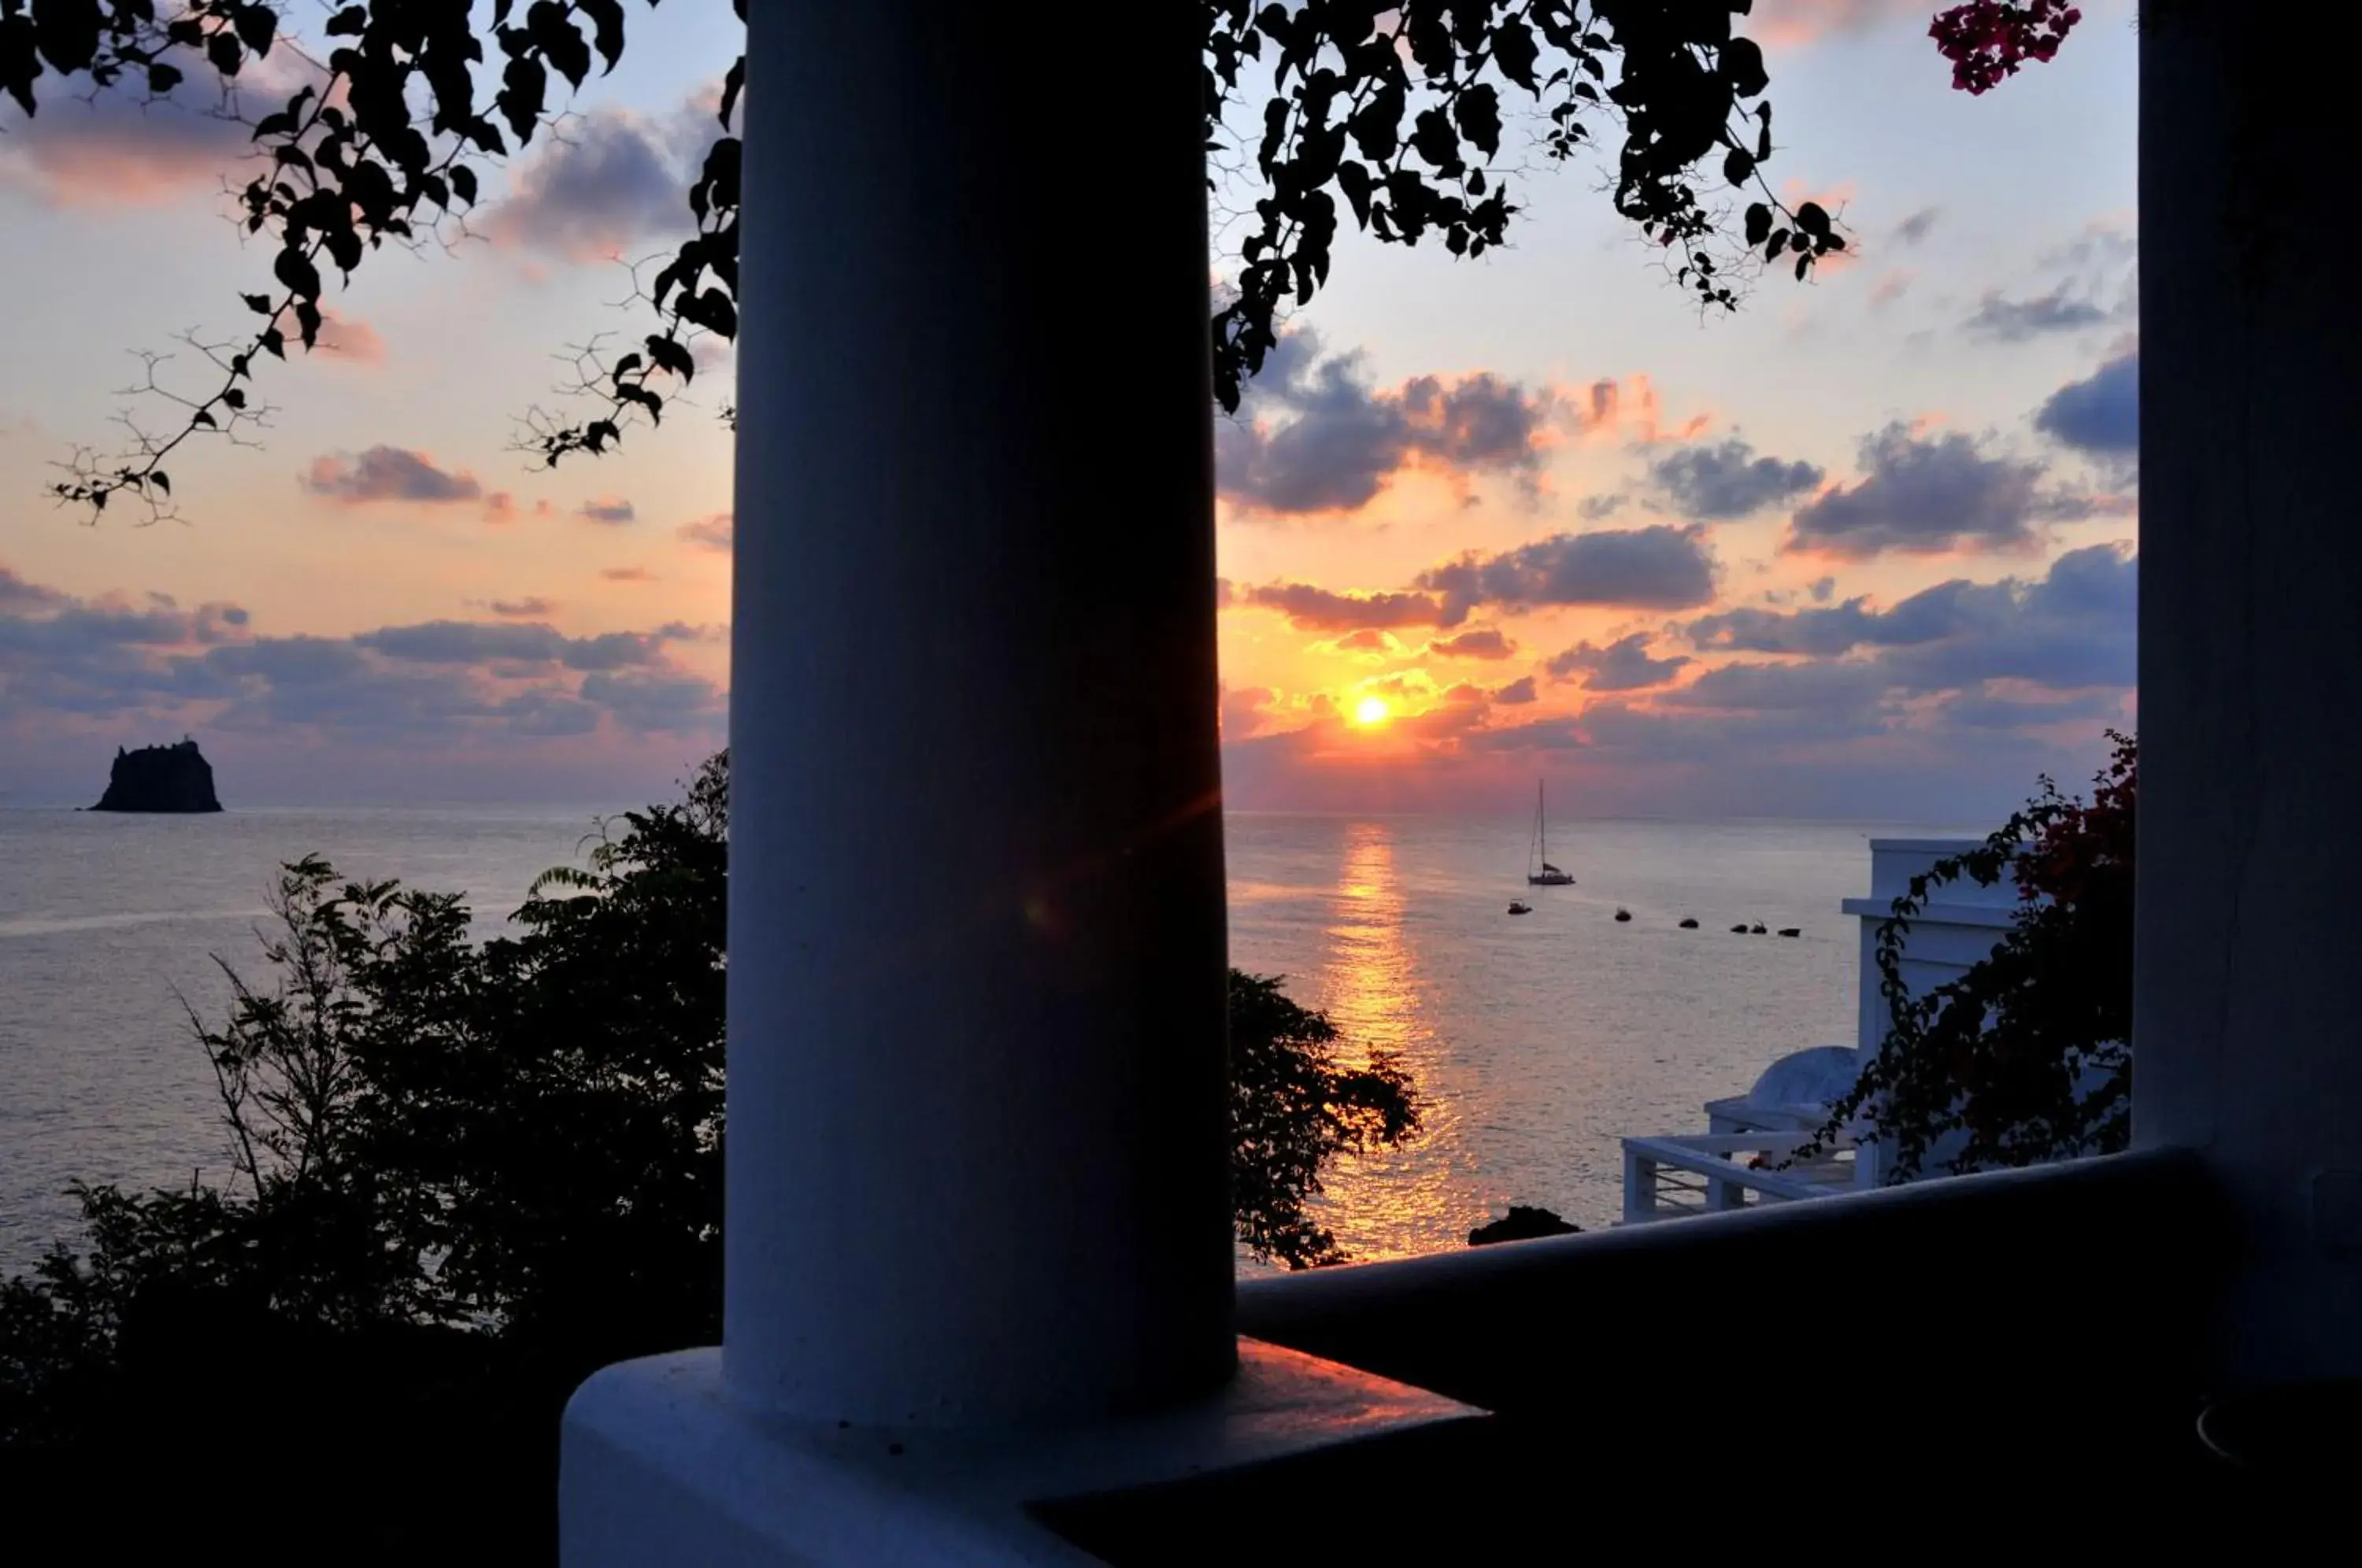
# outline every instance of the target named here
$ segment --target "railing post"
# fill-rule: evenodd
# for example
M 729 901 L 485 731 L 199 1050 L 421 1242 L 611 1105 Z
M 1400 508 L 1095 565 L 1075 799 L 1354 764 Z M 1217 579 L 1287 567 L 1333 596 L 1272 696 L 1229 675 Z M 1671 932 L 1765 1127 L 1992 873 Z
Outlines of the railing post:
M 1638 1154 L 1628 1146 L 1624 1153 L 1624 1199 L 1623 1219 L 1628 1223 L 1644 1222 L 1655 1217 L 1657 1210 L 1657 1167 L 1655 1162 Z

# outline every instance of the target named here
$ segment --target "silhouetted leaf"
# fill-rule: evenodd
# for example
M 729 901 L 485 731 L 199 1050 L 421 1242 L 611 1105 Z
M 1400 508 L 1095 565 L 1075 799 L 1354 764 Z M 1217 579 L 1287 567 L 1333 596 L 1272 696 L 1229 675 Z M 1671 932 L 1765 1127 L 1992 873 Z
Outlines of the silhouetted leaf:
M 315 266 L 301 250 L 290 247 L 281 249 L 274 263 L 274 274 L 282 284 L 299 297 L 316 298 L 321 291 L 321 282 Z
M 239 6 L 235 15 L 234 25 L 237 36 L 255 55 L 267 54 L 275 38 L 278 17 L 270 7 L 260 4 L 249 4 Z
M 537 61 L 522 57 L 511 60 L 503 72 L 503 88 L 495 102 L 513 134 L 522 141 L 531 136 L 542 113 L 546 87 L 546 72 Z
M 526 32 L 569 83 L 578 89 L 590 70 L 590 49 L 569 17 L 567 7 L 554 0 L 535 0 L 527 14 Z
M 1359 224 L 1365 228 L 1369 226 L 1371 216 L 1370 204 L 1372 182 L 1368 170 L 1358 161 L 1345 160 L 1340 163 L 1338 170 L 1338 182 L 1344 192 Z
M 651 335 L 645 343 L 650 359 L 657 368 L 677 375 L 686 381 L 692 380 L 696 370 L 693 358 L 686 348 L 671 338 Z
M 97 54 L 105 18 L 99 0 L 34 0 L 30 7 L 30 21 L 37 33 L 39 53 L 60 73 L 71 73 L 89 69 Z M 13 5 L 7 8 L 13 15 L 18 8 Z
M 745 62 L 743 55 L 734 61 L 725 75 L 717 117 L 725 129 L 729 127 L 737 101 L 743 92 L 745 77 Z
M 43 70 L 39 56 L 36 26 L 27 15 L 0 16 L 0 90 L 11 95 L 28 116 L 35 115 L 38 106 L 32 87 Z
M 1501 127 L 1497 92 L 1488 83 L 1479 83 L 1463 91 L 1455 105 L 1454 117 L 1461 133 L 1468 138 L 1488 158 L 1498 154 Z
M 622 57 L 625 42 L 625 18 L 621 0 L 577 0 L 578 8 L 593 21 L 594 42 L 607 72 L 612 72 Z
M 1448 173 L 1457 171 L 1461 165 L 1458 150 L 1458 139 L 1444 111 L 1440 108 L 1429 108 L 1415 116 L 1411 145 L 1421 158 L 1440 171 Z
M 1731 38 L 1721 49 L 1721 67 L 1723 76 L 1737 95 L 1750 97 L 1760 94 L 1769 86 L 1769 80 L 1760 48 L 1749 39 Z
M 1510 17 L 1496 26 L 1493 40 L 1494 60 L 1509 80 L 1530 93 L 1540 94 L 1534 78 L 1540 50 L 1531 31 L 1523 19 Z

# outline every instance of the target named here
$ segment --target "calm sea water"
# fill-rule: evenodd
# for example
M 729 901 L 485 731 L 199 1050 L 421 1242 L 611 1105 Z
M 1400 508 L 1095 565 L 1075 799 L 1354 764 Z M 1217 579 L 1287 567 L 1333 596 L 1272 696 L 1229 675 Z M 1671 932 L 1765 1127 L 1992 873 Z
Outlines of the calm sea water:
M 1351 1046 L 1398 1052 L 1427 1099 L 1427 1125 L 1411 1147 L 1347 1163 L 1331 1178 L 1324 1216 L 1356 1257 L 1384 1257 L 1449 1248 L 1508 1201 L 1542 1203 L 1590 1228 L 1618 1213 L 1621 1133 L 1702 1128 L 1701 1101 L 1742 1090 L 1762 1066 L 1788 1050 L 1851 1039 L 1856 935 L 1837 903 L 1867 886 L 1869 827 L 1574 822 L 1552 828 L 1552 856 L 1578 875 L 1575 888 L 1525 889 L 1525 820 L 1238 814 L 1229 822 L 1232 962 L 1244 969 L 1286 975 L 1297 1000 L 1330 1010 Z M 541 869 L 574 858 L 592 822 L 584 810 L 244 811 L 185 820 L 0 809 L 0 1271 L 20 1266 L 72 1217 L 61 1190 L 74 1176 L 136 1185 L 178 1183 L 225 1165 L 210 1076 L 182 1007 L 217 1013 L 226 992 L 214 954 L 257 971 L 255 930 L 278 862 L 318 851 L 348 873 L 470 893 L 482 933 L 496 930 Z M 1730 935 L 1740 919 L 1805 928 L 1801 942 Z M 1534 904 L 1530 916 L 1505 914 L 1513 895 Z

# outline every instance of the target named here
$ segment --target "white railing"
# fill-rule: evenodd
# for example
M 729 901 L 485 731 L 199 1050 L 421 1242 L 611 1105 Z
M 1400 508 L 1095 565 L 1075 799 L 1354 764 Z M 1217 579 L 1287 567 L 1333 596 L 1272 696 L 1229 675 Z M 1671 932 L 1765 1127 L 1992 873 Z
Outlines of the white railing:
M 1858 1143 L 1842 1137 L 1807 1160 L 1775 1169 L 1814 1141 L 1812 1128 L 1792 1126 L 1784 1130 L 1718 1131 L 1705 1134 L 1628 1137 L 1622 1140 L 1624 1161 L 1624 1222 L 1639 1223 L 1694 1213 L 1732 1211 L 1766 1203 L 1811 1199 L 1859 1189 L 1871 1173 L 1860 1162 Z

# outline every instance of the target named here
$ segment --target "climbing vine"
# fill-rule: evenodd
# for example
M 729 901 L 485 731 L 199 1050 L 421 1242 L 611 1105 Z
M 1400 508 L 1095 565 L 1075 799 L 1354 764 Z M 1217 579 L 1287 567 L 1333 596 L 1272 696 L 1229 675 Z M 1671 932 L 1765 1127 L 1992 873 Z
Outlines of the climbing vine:
M 1931 1159 L 1955 1173 L 2123 1150 L 2129 1141 L 2137 742 L 2111 731 L 2114 752 L 2088 802 L 2064 795 L 2046 778 L 2037 794 L 1979 846 L 1915 876 L 1876 935 L 1875 958 L 1890 1024 L 1885 1037 L 1849 1094 L 1836 1104 L 1812 1145 L 1791 1158 L 1809 1158 L 1858 1123 L 1886 1147 L 1893 1180 L 1921 1176 Z M 1991 954 L 1956 979 L 1915 996 L 1901 970 L 1912 926 L 1937 890 L 1963 879 L 1990 886 L 2014 879 L 2021 900 L 2009 930 Z

